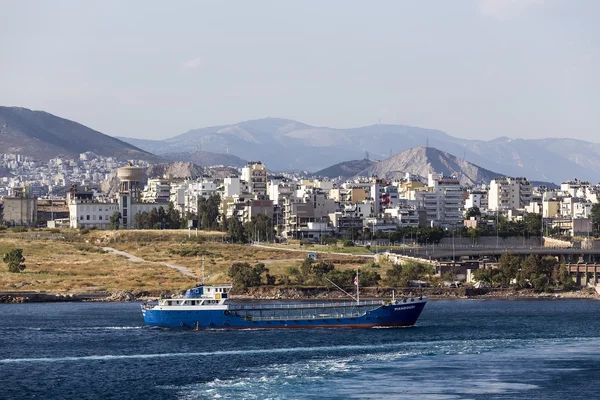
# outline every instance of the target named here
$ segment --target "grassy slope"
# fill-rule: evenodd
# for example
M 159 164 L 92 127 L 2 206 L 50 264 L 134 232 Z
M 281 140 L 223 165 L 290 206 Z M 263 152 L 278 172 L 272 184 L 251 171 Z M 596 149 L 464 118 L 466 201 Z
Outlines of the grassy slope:
M 233 262 L 264 262 L 272 275 L 284 275 L 290 266 L 299 266 L 304 255 L 294 251 L 287 251 L 283 248 L 269 249 L 223 243 L 219 232 L 200 233 L 189 238 L 187 231 L 92 231 L 84 236 L 70 230 L 65 236 L 75 241 L 34 239 L 32 233 L 20 234 L 0 231 L 0 255 L 15 247 L 22 248 L 27 268 L 20 274 L 8 273 L 4 263 L 0 263 L 0 291 L 24 290 L 73 293 L 80 292 L 126 290 L 183 290 L 194 284 L 194 279 L 182 275 L 174 270 L 153 262 L 165 262 L 189 268 L 201 277 L 201 256 L 181 256 L 172 252 L 184 249 L 197 251 L 205 254 L 205 271 L 209 282 L 228 282 L 227 270 Z M 322 259 L 335 264 L 337 268 L 354 268 L 369 261 L 360 257 L 326 254 L 324 250 L 340 250 L 326 246 L 313 246 L 305 250 L 317 251 Z M 101 250 L 102 246 L 112 247 L 130 253 L 151 262 L 143 263 L 134 263 L 120 256 L 105 253 Z

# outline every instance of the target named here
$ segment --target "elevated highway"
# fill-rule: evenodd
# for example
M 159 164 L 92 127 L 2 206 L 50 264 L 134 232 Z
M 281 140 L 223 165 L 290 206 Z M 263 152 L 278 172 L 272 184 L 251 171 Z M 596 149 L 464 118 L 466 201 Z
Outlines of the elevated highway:
M 444 246 L 428 245 L 430 246 L 410 247 L 390 250 L 391 253 L 398 254 L 440 262 L 464 259 L 470 259 L 474 260 L 484 258 L 491 258 L 498 259 L 503 253 L 511 253 L 526 256 L 530 254 L 534 254 L 544 256 L 548 255 L 558 257 L 569 263 L 585 262 L 590 263 L 600 263 L 600 249 L 585 249 L 569 247 L 565 248 L 555 247 L 527 246 L 503 247 L 469 246 Z

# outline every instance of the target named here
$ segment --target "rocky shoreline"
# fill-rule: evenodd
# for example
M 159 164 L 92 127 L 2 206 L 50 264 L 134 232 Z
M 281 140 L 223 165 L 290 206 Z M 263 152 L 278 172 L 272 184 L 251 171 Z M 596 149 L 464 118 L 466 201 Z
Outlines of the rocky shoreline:
M 393 295 L 397 298 L 404 298 L 425 296 L 432 300 L 475 299 L 600 299 L 600 295 L 594 289 L 584 289 L 566 292 L 556 291 L 549 293 L 536 293 L 530 289 L 479 289 L 462 287 L 464 288 L 405 288 L 401 289 L 383 288 L 361 288 L 361 299 L 390 299 Z M 143 301 L 157 301 L 162 293 L 155 291 L 128 291 L 77 293 L 69 293 L 21 292 L 17 291 L 0 293 L 0 303 L 64 302 L 120 302 Z M 261 300 L 303 301 L 322 300 L 348 300 L 341 296 L 339 291 L 320 287 L 257 287 L 241 291 L 232 291 L 232 298 L 242 301 Z M 167 297 L 177 297 L 184 293 L 167 293 Z

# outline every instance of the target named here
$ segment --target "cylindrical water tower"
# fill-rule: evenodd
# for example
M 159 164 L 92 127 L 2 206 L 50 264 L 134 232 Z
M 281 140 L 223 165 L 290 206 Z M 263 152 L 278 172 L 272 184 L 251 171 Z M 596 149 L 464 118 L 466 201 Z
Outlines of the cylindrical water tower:
M 133 223 L 133 216 L 132 203 L 138 202 L 140 198 L 140 187 L 143 176 L 143 169 L 139 167 L 131 166 L 118 168 L 117 175 L 120 181 L 119 200 L 119 207 L 122 219 L 121 221 L 124 227 L 128 228 L 131 223 Z

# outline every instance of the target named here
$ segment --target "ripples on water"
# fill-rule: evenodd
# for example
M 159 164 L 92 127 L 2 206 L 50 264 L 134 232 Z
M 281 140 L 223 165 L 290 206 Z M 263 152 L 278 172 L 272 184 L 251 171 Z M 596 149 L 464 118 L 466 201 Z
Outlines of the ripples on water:
M 416 327 L 400 329 L 320 330 L 177 331 L 144 328 L 138 304 L 83 303 L 0 305 L 0 399 L 42 398 L 237 399 L 339 398 L 438 399 L 600 399 L 596 381 L 600 367 L 600 324 L 596 317 L 600 302 L 580 300 L 543 301 L 430 301 Z

